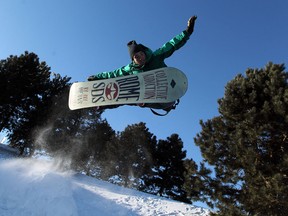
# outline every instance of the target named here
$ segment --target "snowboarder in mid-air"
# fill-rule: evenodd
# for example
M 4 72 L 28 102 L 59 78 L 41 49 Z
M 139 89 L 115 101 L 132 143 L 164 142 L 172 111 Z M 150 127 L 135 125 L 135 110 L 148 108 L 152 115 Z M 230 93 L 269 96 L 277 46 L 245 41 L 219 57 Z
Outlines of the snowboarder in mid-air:
M 127 75 L 136 74 L 147 71 L 160 68 L 167 67 L 164 60 L 172 55 L 175 51 L 184 46 L 187 41 L 194 30 L 194 26 L 197 16 L 192 16 L 188 21 L 187 28 L 179 34 L 166 43 L 160 48 L 154 51 L 154 52 L 149 48 L 141 44 L 137 44 L 135 40 L 130 41 L 127 45 L 129 54 L 132 61 L 130 64 L 109 72 L 103 72 L 89 77 L 88 80 L 89 81 L 113 78 Z M 177 102 L 170 102 L 172 103 L 150 104 L 138 104 L 139 106 L 165 110 L 168 112 L 176 106 Z M 115 108 L 119 106 L 119 105 L 115 106 L 105 106 L 100 108 L 104 109 L 109 108 Z

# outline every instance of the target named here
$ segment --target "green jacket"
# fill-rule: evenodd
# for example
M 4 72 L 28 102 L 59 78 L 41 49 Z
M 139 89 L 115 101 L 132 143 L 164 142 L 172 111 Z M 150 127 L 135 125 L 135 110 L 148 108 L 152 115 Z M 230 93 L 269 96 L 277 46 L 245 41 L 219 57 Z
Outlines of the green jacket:
M 164 67 L 168 67 L 167 66 L 164 61 L 167 58 L 171 56 L 174 52 L 180 48 L 186 43 L 190 36 L 188 32 L 185 30 L 165 44 L 160 48 L 153 52 L 152 50 L 148 48 L 145 50 L 146 58 L 146 64 L 141 67 L 140 67 L 132 61 L 130 64 L 109 72 L 103 72 L 98 74 L 94 76 L 95 80 L 105 79 L 134 74 L 137 74 L 141 72 L 147 71 Z

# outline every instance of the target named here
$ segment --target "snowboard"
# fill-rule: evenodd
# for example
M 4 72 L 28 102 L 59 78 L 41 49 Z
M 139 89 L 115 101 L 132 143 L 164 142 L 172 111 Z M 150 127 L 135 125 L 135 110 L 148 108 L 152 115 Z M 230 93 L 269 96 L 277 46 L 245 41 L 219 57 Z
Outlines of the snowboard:
M 188 81 L 186 75 L 178 69 L 171 67 L 165 67 L 132 75 L 100 80 L 73 83 L 70 88 L 69 97 L 69 108 L 73 110 L 98 106 L 117 105 L 148 103 L 167 103 L 172 102 L 180 98 L 186 93 L 188 86 Z

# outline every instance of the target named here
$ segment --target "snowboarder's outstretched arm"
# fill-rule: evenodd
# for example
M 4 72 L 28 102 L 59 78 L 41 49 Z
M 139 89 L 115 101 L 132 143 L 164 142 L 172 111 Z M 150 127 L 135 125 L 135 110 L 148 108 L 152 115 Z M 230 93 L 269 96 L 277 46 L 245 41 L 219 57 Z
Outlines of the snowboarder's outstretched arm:
M 133 74 L 133 72 L 130 67 L 129 65 L 125 66 L 124 66 L 113 71 L 108 72 L 104 72 L 94 75 L 88 77 L 88 81 L 97 80 L 113 78 L 122 76 L 129 75 Z
M 157 56 L 163 60 L 166 58 L 170 57 L 174 52 L 184 46 L 188 40 L 191 34 L 193 33 L 194 29 L 195 22 L 197 18 L 197 16 L 192 16 L 188 21 L 186 29 L 178 35 L 177 35 L 154 52 L 154 55 Z
M 187 41 L 194 30 L 194 26 L 197 16 L 192 16 L 188 21 L 186 29 L 178 35 L 166 43 L 160 48 L 153 52 L 148 48 L 144 46 L 146 49 L 145 51 L 147 66 L 145 65 L 139 67 L 133 62 L 127 65 L 112 71 L 108 72 L 104 72 L 88 77 L 88 81 L 106 79 L 118 77 L 127 75 L 136 74 L 140 72 L 154 69 L 166 66 L 163 59 L 167 58 L 173 54 L 175 50 L 177 50 L 183 46 Z

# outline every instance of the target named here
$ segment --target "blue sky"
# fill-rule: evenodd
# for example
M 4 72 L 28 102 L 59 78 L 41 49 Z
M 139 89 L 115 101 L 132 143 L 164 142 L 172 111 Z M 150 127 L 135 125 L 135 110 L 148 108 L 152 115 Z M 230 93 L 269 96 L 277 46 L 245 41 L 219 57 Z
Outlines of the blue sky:
M 239 73 L 244 74 L 247 68 L 263 68 L 269 61 L 288 64 L 288 24 L 288 1 L 284 0 L 265 1 L 261 0 L 244 0 L 240 1 L 222 0 L 181 0 L 177 1 L 167 0 L 150 0 L 144 1 L 122 0 L 15 0 L 0 0 L 0 9 L 1 30 L 0 39 L 0 59 L 5 59 L 10 55 L 19 55 L 27 51 L 36 53 L 41 61 L 45 61 L 50 66 L 52 71 L 62 75 L 72 77 L 72 81 L 85 81 L 88 76 L 99 72 L 112 70 L 130 63 L 126 43 L 132 39 L 155 50 L 186 28 L 187 22 L 190 16 L 194 15 L 198 16 L 193 34 L 187 44 L 166 60 L 166 64 L 178 68 L 187 74 L 189 81 L 189 90 L 182 99 L 176 110 L 165 117 L 158 117 L 152 114 L 150 110 L 127 106 L 112 110 L 107 110 L 103 115 L 108 121 L 114 130 L 121 131 L 129 124 L 145 122 L 151 133 L 155 134 L 158 139 L 165 139 L 173 133 L 178 133 L 183 140 L 188 157 L 193 159 L 198 163 L 201 159 L 199 148 L 194 145 L 193 139 L 201 130 L 199 123 L 200 119 L 206 120 L 218 115 L 218 108 L 217 99 L 223 97 L 225 85 Z

